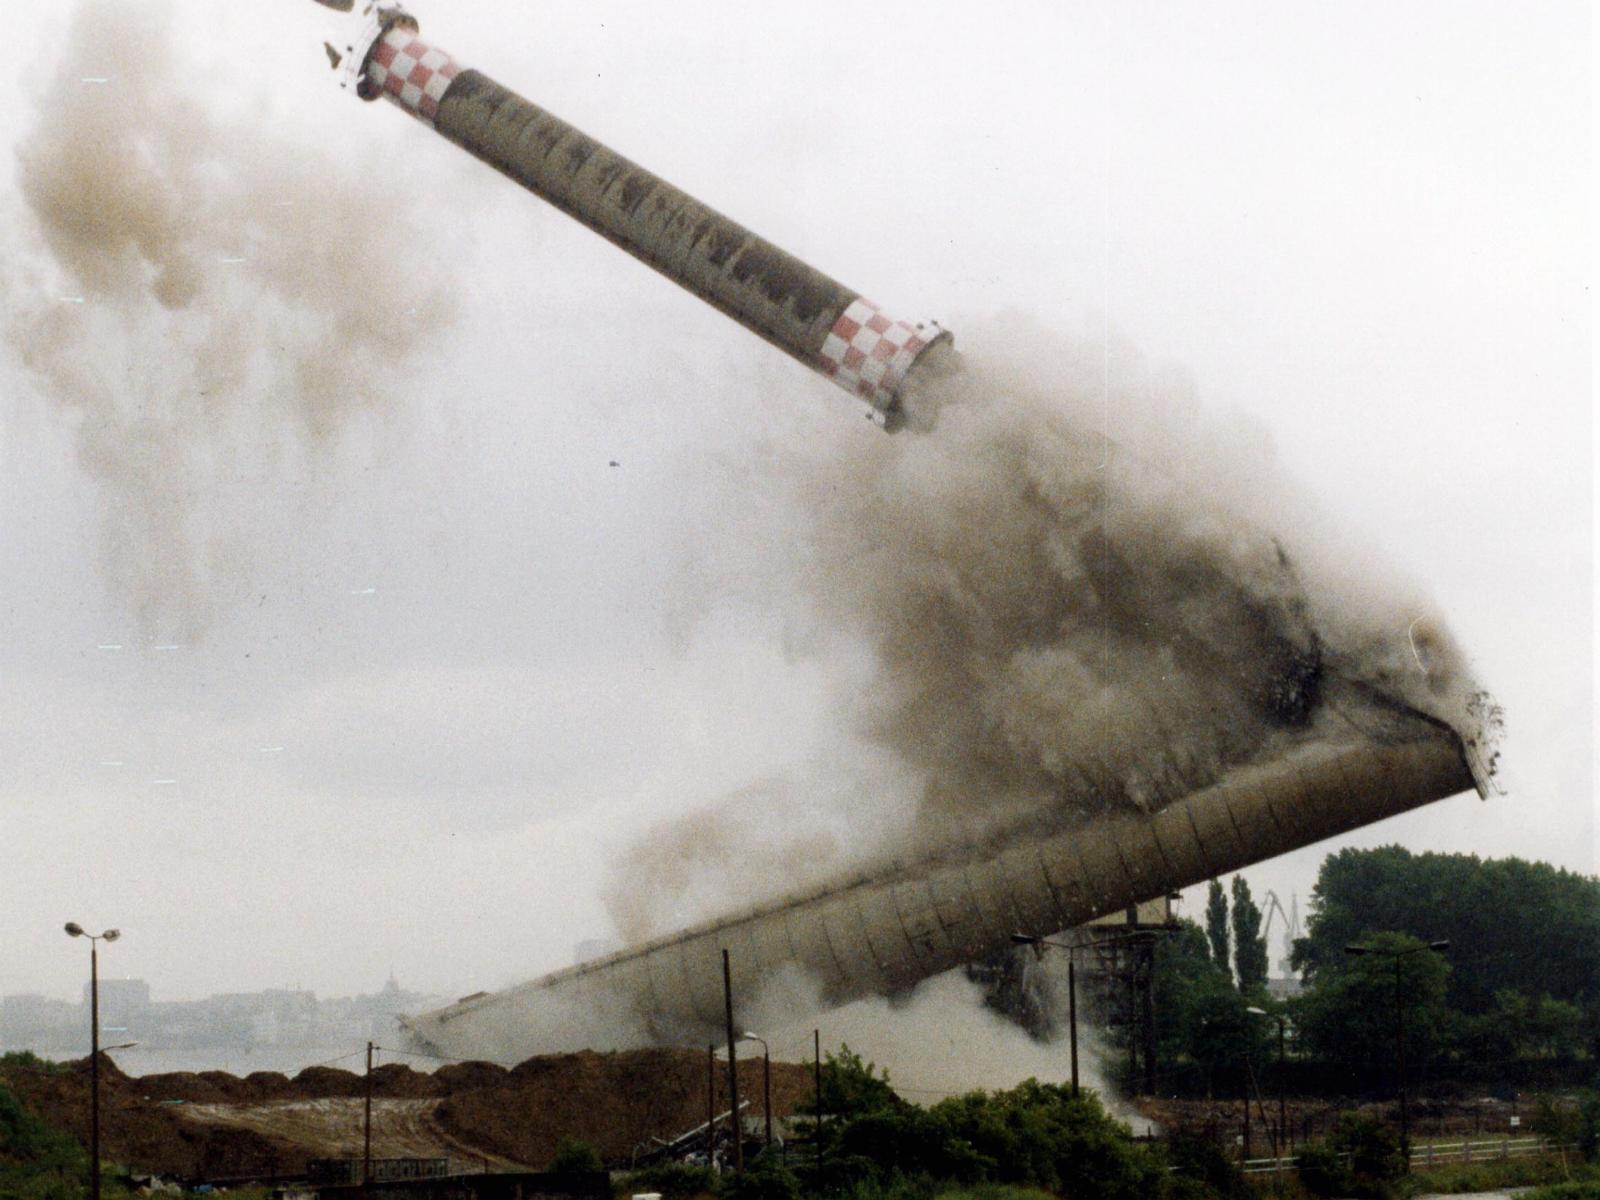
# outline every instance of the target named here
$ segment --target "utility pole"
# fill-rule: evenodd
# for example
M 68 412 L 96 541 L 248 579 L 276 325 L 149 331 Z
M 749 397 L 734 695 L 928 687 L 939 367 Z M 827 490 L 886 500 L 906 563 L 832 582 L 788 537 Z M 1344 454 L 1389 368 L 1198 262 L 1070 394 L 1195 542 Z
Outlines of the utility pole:
M 1141 950 L 1144 971 L 1141 989 L 1141 1027 L 1144 1045 L 1144 1090 L 1146 1095 L 1154 1095 L 1156 1090 L 1156 1067 L 1157 1049 L 1154 998 L 1154 946 Z
M 744 1165 L 738 1091 L 735 1032 L 733 1013 L 729 951 L 723 947 L 722 958 L 724 989 L 730 1104 L 730 1119 L 734 1136 L 734 1159 L 736 1172 L 742 1173 Z
M 817 1176 L 820 1185 L 822 1160 L 822 1120 L 823 1116 L 821 1075 L 820 1030 L 814 1028 L 814 1074 L 815 1096 L 815 1149 Z
M 706 1138 L 707 1136 L 707 1167 L 713 1166 L 714 1152 L 715 1118 L 715 1070 L 714 1043 L 709 1043 L 708 1048 L 708 1076 Z
M 1395 996 L 1395 1021 L 1396 1057 L 1398 1076 L 1400 1134 L 1401 1151 L 1408 1173 L 1410 1169 L 1410 1149 L 1406 1068 L 1404 1053 L 1404 1027 L 1402 993 L 1401 955 L 1393 955 Z
M 1401 950 L 1390 950 L 1378 947 L 1353 944 L 1345 946 L 1346 954 L 1358 956 L 1373 953 L 1387 956 L 1392 960 L 1394 969 L 1395 1027 L 1396 1055 L 1401 1150 L 1406 1172 L 1410 1172 L 1410 1150 L 1408 1102 L 1404 1050 L 1404 997 L 1401 959 L 1425 951 L 1442 954 L 1450 948 L 1449 940 L 1439 940 Z
M 1079 1072 L 1075 964 L 1074 956 L 1069 948 L 1068 959 L 1069 1022 L 1069 1041 L 1072 1097 L 1076 1099 L 1080 1095 Z
M 369 1187 L 371 1180 L 372 1091 L 373 1043 L 369 1041 L 366 1046 L 366 1064 L 364 1094 L 364 1138 L 363 1161 L 363 1188 Z

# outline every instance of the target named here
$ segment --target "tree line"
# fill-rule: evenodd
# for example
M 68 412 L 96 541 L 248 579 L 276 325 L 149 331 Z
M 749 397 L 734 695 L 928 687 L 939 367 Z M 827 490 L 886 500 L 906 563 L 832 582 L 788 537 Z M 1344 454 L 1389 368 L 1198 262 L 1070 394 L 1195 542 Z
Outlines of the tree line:
M 1483 860 L 1474 855 L 1423 853 L 1394 846 L 1371 850 L 1345 849 L 1325 859 L 1312 895 L 1307 933 L 1294 944 L 1292 963 L 1304 976 L 1302 993 L 1284 1002 L 1267 993 L 1267 950 L 1258 907 L 1243 876 L 1210 885 L 1203 926 L 1184 920 L 1154 950 L 1160 1053 L 1167 1074 L 1197 1086 L 1237 1080 L 1253 1064 L 1265 1070 L 1277 1055 L 1280 1019 L 1289 1058 L 1321 1067 L 1297 1075 L 1335 1090 L 1374 1087 L 1393 1072 L 1400 1037 L 1413 1078 L 1436 1082 L 1535 1077 L 1548 1081 L 1588 1082 L 1600 1064 L 1600 879 L 1517 858 Z

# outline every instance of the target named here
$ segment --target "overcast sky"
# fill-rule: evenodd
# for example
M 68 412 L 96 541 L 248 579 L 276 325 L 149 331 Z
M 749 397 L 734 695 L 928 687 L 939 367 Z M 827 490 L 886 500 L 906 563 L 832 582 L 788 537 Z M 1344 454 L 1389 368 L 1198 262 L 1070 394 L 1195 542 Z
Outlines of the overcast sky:
M 829 701 L 853 665 L 796 654 L 786 635 L 780 542 L 753 538 L 729 510 L 764 508 L 771 447 L 880 437 L 848 398 L 385 104 L 365 105 L 338 89 L 318 45 L 338 20 L 310 3 L 236 6 L 174 0 L 175 41 L 193 97 L 277 140 L 329 152 L 328 172 L 373 183 L 372 227 L 395 225 L 392 270 L 433 279 L 455 313 L 416 330 L 379 403 L 316 451 L 285 443 L 194 466 L 232 548 L 205 621 L 179 639 L 146 623 L 106 562 L 119 499 L 83 456 L 83 429 L 9 350 L 0 359 L 0 846 L 0 991 L 76 996 L 86 966 L 61 923 L 124 929 L 104 969 L 147 979 L 161 1000 L 297 983 L 329 995 L 374 990 L 392 969 L 404 985 L 447 995 L 500 986 L 568 963 L 576 940 L 609 936 L 606 866 L 647 826 L 767 779 L 796 779 L 842 744 Z M 526 3 L 438 0 L 417 10 L 428 38 L 901 315 L 981 331 L 1007 310 L 1080 335 L 1107 328 L 1188 377 L 1208 409 L 1246 413 L 1309 492 L 1432 592 L 1508 717 L 1503 798 L 1456 797 L 1351 836 L 1348 842 L 1531 857 L 1594 873 L 1589 5 L 1583 4 L 918 4 Z M 57 70 L 101 79 L 97 63 L 63 63 L 69 13 L 31 5 L 7 24 L 18 73 L 0 82 L 0 141 L 22 146 Z M 1246 872 L 1257 887 L 1305 896 L 1328 844 Z M 15 223 L 3 271 L 14 280 L 44 268 L 38 245 Z M 9 154 L 0 173 L 8 217 L 21 211 Z M 387 286 L 383 274 L 348 280 L 353 295 Z M 41 283 L 28 303 L 61 302 Z

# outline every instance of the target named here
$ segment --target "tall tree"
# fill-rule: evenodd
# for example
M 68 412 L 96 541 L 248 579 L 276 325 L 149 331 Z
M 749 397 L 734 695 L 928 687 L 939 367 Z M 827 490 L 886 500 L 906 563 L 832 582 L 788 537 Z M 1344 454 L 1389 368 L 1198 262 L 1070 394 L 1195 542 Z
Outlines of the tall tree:
M 1228 906 L 1226 894 L 1218 879 L 1212 879 L 1209 885 L 1206 909 L 1206 935 L 1209 943 L 1212 960 L 1223 972 L 1231 977 L 1229 945 Z
M 1428 941 L 1450 940 L 1449 1004 L 1468 1015 L 1486 1015 L 1498 1010 L 1497 993 L 1509 989 L 1536 999 L 1545 996 L 1579 1008 L 1600 1042 L 1600 880 L 1539 863 L 1512 858 L 1483 860 L 1468 854 L 1413 853 L 1397 845 L 1368 850 L 1346 849 L 1324 860 L 1313 894 L 1308 936 L 1297 941 L 1293 957 L 1310 979 L 1345 966 L 1344 947 L 1370 931 L 1399 930 Z
M 1445 997 L 1452 965 L 1444 955 L 1429 950 L 1427 943 L 1403 933 L 1380 932 L 1361 939 L 1368 952 L 1356 958 L 1342 952 L 1337 967 L 1326 967 L 1317 977 L 1314 985 L 1295 1002 L 1295 1023 L 1308 1049 L 1315 1055 L 1373 1072 L 1395 1069 L 1397 1028 L 1403 1029 L 1405 1057 L 1414 1069 L 1438 1048 L 1447 1023 Z
M 1268 954 L 1266 940 L 1262 933 L 1262 914 L 1252 897 L 1248 883 L 1242 875 L 1235 875 L 1232 881 L 1232 927 L 1234 947 L 1234 963 L 1239 990 L 1243 993 L 1257 992 L 1265 987 L 1268 967 Z

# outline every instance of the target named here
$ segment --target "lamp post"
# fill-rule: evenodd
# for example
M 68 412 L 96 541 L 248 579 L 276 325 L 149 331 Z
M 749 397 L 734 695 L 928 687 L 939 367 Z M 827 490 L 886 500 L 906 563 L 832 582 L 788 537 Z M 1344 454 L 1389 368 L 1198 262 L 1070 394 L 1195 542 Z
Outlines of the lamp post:
M 1450 947 L 1449 940 L 1440 940 L 1399 950 L 1392 950 L 1381 947 L 1352 944 L 1345 946 L 1345 953 L 1352 956 L 1377 955 L 1390 958 L 1394 968 L 1395 1022 L 1396 1064 L 1397 1068 L 1401 1150 L 1406 1172 L 1409 1172 L 1410 1158 L 1409 1124 L 1404 1049 L 1404 1014 L 1401 967 L 1402 960 L 1414 954 L 1426 951 L 1441 953 Z
M 1280 1077 L 1278 1083 L 1279 1120 L 1275 1132 L 1269 1124 L 1269 1134 L 1275 1162 L 1275 1171 L 1281 1189 L 1283 1166 L 1287 1143 L 1285 1084 L 1283 1077 L 1285 1019 L 1282 1013 L 1271 1013 L 1257 1006 L 1247 1006 L 1246 1011 L 1253 1015 L 1272 1018 L 1277 1021 L 1279 1037 L 1279 1063 Z M 1258 1085 L 1257 1090 L 1257 1101 L 1263 1124 L 1268 1124 Z
M 765 1150 L 770 1152 L 773 1140 L 772 1129 L 770 1058 L 770 1048 L 766 1040 L 759 1035 L 746 1030 L 741 1036 L 741 1040 L 756 1041 L 763 1045 L 763 1110 L 765 1122 Z
M 98 978 L 97 955 L 99 940 L 112 942 L 120 938 L 120 930 L 108 929 L 97 935 L 89 934 L 77 922 L 67 922 L 64 927 L 66 933 L 73 937 L 87 937 L 91 943 L 91 1118 L 90 1141 L 90 1200 L 100 1200 L 101 1189 L 100 1170 L 99 1082 L 99 1061 Z

